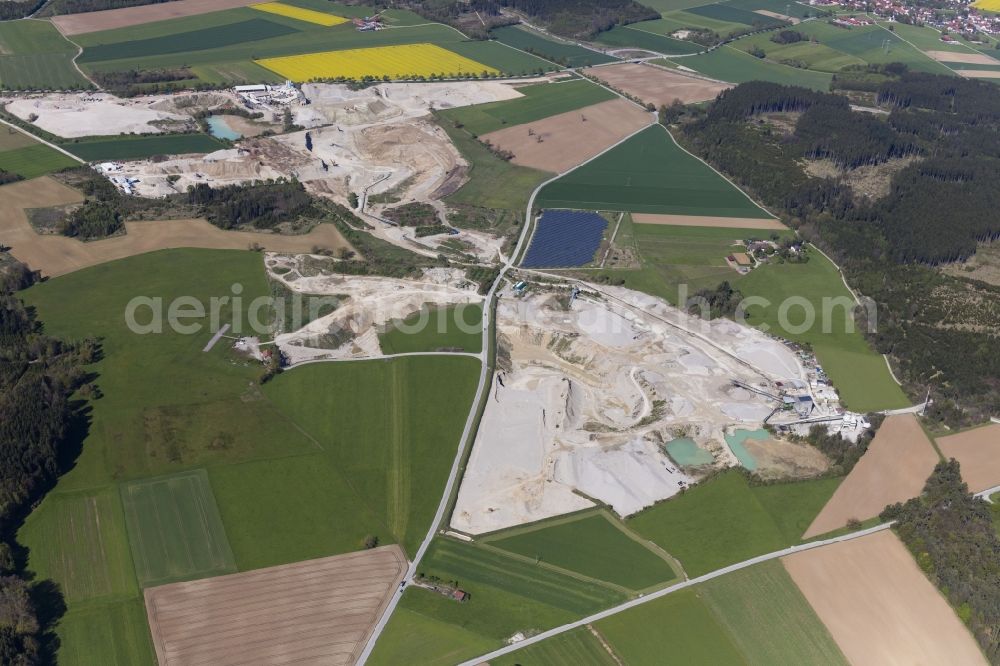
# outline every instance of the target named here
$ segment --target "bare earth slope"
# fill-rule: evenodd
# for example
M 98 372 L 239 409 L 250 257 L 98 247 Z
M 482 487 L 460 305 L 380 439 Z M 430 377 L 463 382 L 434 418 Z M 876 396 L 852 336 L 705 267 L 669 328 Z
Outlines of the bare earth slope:
M 781 560 L 852 666 L 881 666 L 927 664 L 961 664 L 968 666 L 987 663 L 972 636 L 945 600 L 920 570 L 907 549 L 891 531 L 887 530 L 860 538 L 787 556 Z

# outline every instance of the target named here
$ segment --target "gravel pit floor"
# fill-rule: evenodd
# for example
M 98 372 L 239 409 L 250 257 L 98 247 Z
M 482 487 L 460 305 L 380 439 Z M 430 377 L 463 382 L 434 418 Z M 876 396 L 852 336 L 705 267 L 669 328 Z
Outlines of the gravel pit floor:
M 736 459 L 722 442 L 726 428 L 742 422 L 725 411 L 734 404 L 760 408 L 761 415 L 771 412 L 766 398 L 731 385 L 734 378 L 757 386 L 771 381 L 766 374 L 739 361 L 740 350 L 768 348 L 776 369 L 801 373 L 789 350 L 755 330 L 732 323 L 728 327 L 698 322 L 657 299 L 657 313 L 669 313 L 692 328 L 704 326 L 704 339 L 594 296 L 581 295 L 566 309 L 567 293 L 537 293 L 519 299 L 506 292 L 497 309 L 498 371 L 458 495 L 450 526 L 465 533 L 477 534 L 513 526 L 592 506 L 591 497 L 611 505 L 621 516 L 633 513 L 697 481 L 675 465 L 664 453 L 665 444 L 678 437 L 689 437 L 715 457 L 715 466 L 734 466 Z M 646 312 L 653 309 L 644 296 L 621 289 L 614 292 L 642 304 Z M 799 374 L 781 374 L 788 378 L 801 378 Z

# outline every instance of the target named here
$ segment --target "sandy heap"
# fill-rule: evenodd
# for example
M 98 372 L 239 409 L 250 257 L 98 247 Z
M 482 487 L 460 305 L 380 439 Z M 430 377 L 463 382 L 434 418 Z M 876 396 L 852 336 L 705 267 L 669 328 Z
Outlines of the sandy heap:
M 306 267 L 318 261 L 329 262 L 329 258 L 307 255 L 268 255 L 267 265 L 272 278 L 279 280 L 295 293 L 330 297 L 329 303 L 335 310 L 291 331 L 276 336 L 276 341 L 291 363 L 320 359 L 375 358 L 383 356 L 378 337 L 380 330 L 395 320 L 402 320 L 424 308 L 428 313 L 425 326 L 438 326 L 439 316 L 435 309 L 442 306 L 481 303 L 484 298 L 478 294 L 478 285 L 466 279 L 461 269 L 436 268 L 425 269 L 421 278 L 412 280 L 372 277 L 339 275 Z M 470 326 L 478 330 L 478 322 L 470 322 Z
M 803 377 L 795 358 L 783 345 L 756 330 L 730 322 L 709 324 L 695 319 L 654 298 L 623 289 L 613 289 L 616 301 L 581 295 L 567 308 L 568 292 L 501 298 L 497 313 L 501 371 L 496 378 L 458 496 L 451 527 L 475 535 L 592 506 L 589 496 L 612 506 L 620 515 L 632 514 L 695 481 L 663 453 L 664 444 L 679 436 L 688 436 L 715 456 L 718 466 L 736 463 L 723 441 L 725 429 L 738 424 L 757 425 L 774 409 L 774 402 L 732 384 L 734 379 L 773 390 L 773 382 Z M 682 328 L 660 321 L 660 315 L 670 315 Z M 626 301 L 640 306 L 634 309 L 623 306 Z
M 81 93 L 50 94 L 6 100 L 8 111 L 27 121 L 32 115 L 37 116 L 32 122 L 39 128 L 65 138 L 106 135 L 114 133 L 124 134 L 160 133 L 167 130 L 178 131 L 194 129 L 196 124 L 188 114 L 155 108 L 163 102 L 165 96 L 151 96 L 122 99 L 106 93 L 85 92 Z

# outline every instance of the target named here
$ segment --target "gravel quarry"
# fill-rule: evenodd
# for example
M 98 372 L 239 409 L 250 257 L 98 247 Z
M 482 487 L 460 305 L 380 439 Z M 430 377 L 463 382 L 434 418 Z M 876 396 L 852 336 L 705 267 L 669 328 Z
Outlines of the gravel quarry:
M 498 370 L 459 492 L 450 527 L 465 533 L 480 534 L 593 506 L 596 500 L 607 504 L 624 517 L 691 486 L 705 470 L 739 464 L 723 438 L 734 426 L 758 425 L 775 407 L 767 398 L 732 384 L 733 380 L 768 389 L 777 381 L 804 378 L 804 372 L 786 346 L 756 330 L 730 322 L 702 322 L 653 297 L 619 288 L 591 294 L 586 289 L 572 302 L 568 286 L 518 297 L 506 292 L 497 308 Z M 664 453 L 665 444 L 679 437 L 689 437 L 714 460 L 698 469 L 682 469 Z
M 275 341 L 291 365 L 308 361 L 343 359 L 379 358 L 384 356 L 379 341 L 379 333 L 388 323 L 408 317 L 426 307 L 481 303 L 484 299 L 478 292 L 478 285 L 466 279 L 461 269 L 427 268 L 419 279 L 399 279 L 376 277 L 336 275 L 316 266 L 331 266 L 332 258 L 311 255 L 290 255 L 268 254 L 266 264 L 271 278 L 279 281 L 296 294 L 330 297 L 328 303 L 336 309 L 294 330 L 276 335 Z M 429 317 L 428 325 L 437 325 L 436 317 Z
M 170 131 L 176 132 L 195 129 L 195 124 L 191 116 L 180 111 L 158 108 L 170 96 L 148 96 L 123 99 L 107 93 L 86 92 L 82 93 L 57 93 L 7 99 L 0 98 L 0 104 L 7 104 L 8 111 L 44 130 L 65 138 L 108 135 L 111 127 L 118 133 L 155 134 Z

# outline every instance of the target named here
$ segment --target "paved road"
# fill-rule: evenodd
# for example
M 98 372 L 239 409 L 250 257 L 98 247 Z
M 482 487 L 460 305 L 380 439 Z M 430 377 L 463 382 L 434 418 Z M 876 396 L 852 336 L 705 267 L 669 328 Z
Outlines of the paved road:
M 299 367 L 319 363 L 336 363 L 385 360 L 404 357 L 423 356 L 441 356 L 483 358 L 483 353 L 436 351 L 431 352 L 408 352 L 378 356 L 369 356 L 354 358 L 323 358 L 311 359 L 297 362 L 285 368 L 284 371 L 287 372 Z M 484 345 L 487 343 L 484 338 Z
M 698 577 L 684 581 L 573 622 L 552 629 L 512 645 L 502 648 L 463 663 L 460 666 L 474 666 L 513 652 L 544 640 L 617 614 L 663 597 L 675 592 L 748 567 L 795 553 L 822 547 L 863 537 L 889 528 L 891 524 L 885 523 L 874 527 L 838 537 L 795 546 L 756 557 L 728 566 Z

